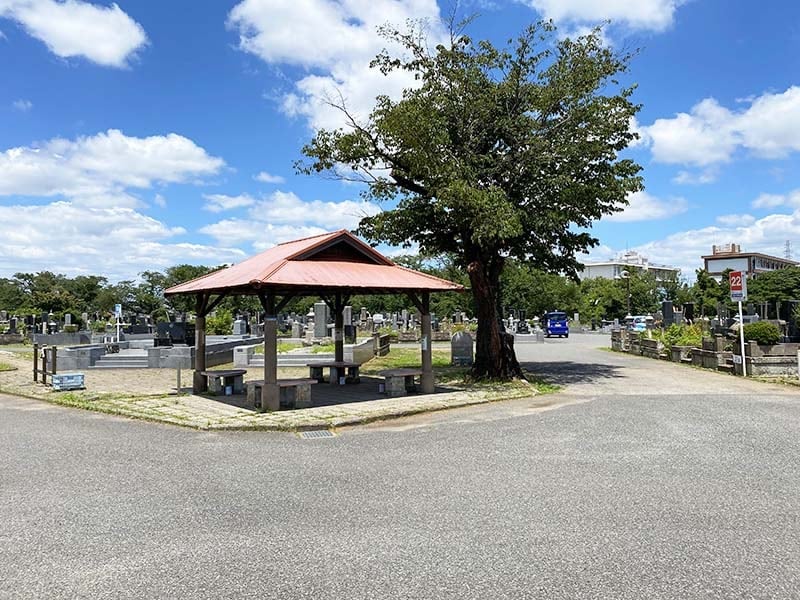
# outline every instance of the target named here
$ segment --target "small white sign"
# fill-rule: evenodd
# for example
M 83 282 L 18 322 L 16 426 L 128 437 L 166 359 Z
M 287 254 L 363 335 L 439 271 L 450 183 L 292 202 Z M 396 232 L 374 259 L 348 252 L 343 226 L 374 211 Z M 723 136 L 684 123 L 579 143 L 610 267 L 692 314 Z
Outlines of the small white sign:
M 122 305 L 120 304 L 115 304 L 115 315 L 118 319 L 122 317 Z
M 741 364 L 742 362 L 742 356 L 737 354 L 734 354 L 733 357 L 733 362 L 736 364 Z

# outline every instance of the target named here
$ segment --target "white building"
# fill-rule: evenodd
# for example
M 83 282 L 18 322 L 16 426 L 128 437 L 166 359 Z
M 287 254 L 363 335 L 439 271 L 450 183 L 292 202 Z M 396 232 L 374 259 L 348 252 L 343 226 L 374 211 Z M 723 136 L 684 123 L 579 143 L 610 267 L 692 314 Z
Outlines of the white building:
M 797 261 L 789 259 L 776 257 L 755 252 L 741 252 L 740 244 L 712 245 L 712 254 L 700 257 L 704 260 L 704 269 L 719 282 L 722 278 L 723 272 L 728 269 L 747 273 L 747 277 L 751 279 L 756 277 L 761 273 L 768 272 L 793 266 L 800 265 Z
M 680 268 L 650 263 L 648 259 L 634 251 L 627 251 L 613 260 L 601 262 L 585 262 L 583 270 L 578 272 L 580 280 L 600 278 L 613 279 L 620 277 L 623 271 L 631 272 L 633 269 L 652 273 L 657 281 L 663 281 L 677 278 L 680 272 Z

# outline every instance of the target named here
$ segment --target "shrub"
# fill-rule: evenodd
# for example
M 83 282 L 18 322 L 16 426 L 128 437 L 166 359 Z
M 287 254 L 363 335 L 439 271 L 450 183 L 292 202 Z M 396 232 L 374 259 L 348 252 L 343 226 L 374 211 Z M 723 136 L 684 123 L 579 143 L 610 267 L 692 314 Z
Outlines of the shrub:
M 744 337 L 746 341 L 754 341 L 760 344 L 775 344 L 779 342 L 780 338 L 780 330 L 775 324 L 763 321 L 752 323 L 744 325 Z
M 206 330 L 209 335 L 231 335 L 233 331 L 233 315 L 231 311 L 223 309 L 220 309 L 209 315 L 206 319 Z
M 674 324 L 665 330 L 661 338 L 664 346 L 670 349 L 674 346 L 679 346 L 700 347 L 702 343 L 703 329 L 700 324 L 686 325 L 688 324 Z

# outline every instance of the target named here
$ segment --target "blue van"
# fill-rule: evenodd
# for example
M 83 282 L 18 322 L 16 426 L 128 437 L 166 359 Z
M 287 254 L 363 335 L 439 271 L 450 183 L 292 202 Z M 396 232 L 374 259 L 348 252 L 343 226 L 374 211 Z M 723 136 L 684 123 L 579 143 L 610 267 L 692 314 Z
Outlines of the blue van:
M 569 328 L 566 313 L 559 311 L 554 311 L 544 314 L 544 331 L 546 337 L 555 336 L 569 338 Z

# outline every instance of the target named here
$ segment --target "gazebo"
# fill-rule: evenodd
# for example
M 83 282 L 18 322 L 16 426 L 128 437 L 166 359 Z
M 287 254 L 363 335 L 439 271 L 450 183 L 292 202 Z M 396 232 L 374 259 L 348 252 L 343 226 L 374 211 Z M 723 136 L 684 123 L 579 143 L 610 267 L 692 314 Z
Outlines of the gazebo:
M 397 265 L 346 230 L 341 230 L 277 245 L 240 263 L 174 286 L 164 291 L 167 297 L 180 294 L 196 296 L 196 334 L 193 392 L 200 393 L 207 390 L 207 381 L 201 373 L 206 370 L 206 317 L 225 297 L 237 295 L 257 295 L 265 313 L 264 328 L 264 380 L 262 410 L 277 410 L 279 406 L 279 389 L 277 377 L 277 315 L 294 297 L 317 296 L 328 305 L 334 315 L 335 361 L 344 361 L 343 310 L 353 294 L 377 294 L 404 293 L 421 314 L 421 357 L 422 369 L 421 384 L 423 393 L 432 393 L 434 389 L 431 348 L 430 294 L 434 292 L 463 291 L 462 285 Z

